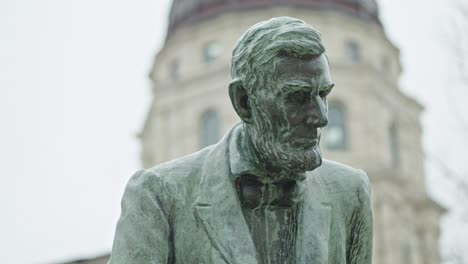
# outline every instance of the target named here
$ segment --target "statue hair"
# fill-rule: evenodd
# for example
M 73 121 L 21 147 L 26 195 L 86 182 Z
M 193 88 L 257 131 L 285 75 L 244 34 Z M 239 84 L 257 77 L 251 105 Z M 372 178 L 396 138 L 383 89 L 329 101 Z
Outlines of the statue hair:
M 231 70 L 231 74 L 232 82 L 240 80 L 247 92 L 251 97 L 255 97 L 254 90 L 259 90 L 265 88 L 275 72 L 278 65 L 282 58 L 286 57 L 309 58 L 321 55 L 325 52 L 325 48 L 322 42 L 320 33 L 302 20 L 289 17 L 278 17 L 265 21 L 259 22 L 248 29 L 241 37 L 238 41 L 232 53 Z

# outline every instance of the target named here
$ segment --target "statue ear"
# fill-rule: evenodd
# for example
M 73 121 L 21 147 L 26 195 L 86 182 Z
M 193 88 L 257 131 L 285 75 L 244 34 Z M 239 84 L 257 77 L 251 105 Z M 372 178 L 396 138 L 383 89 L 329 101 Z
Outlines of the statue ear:
M 246 123 L 252 123 L 252 115 L 250 105 L 249 97 L 243 85 L 241 80 L 235 78 L 229 85 L 229 95 L 233 106 L 239 117 Z

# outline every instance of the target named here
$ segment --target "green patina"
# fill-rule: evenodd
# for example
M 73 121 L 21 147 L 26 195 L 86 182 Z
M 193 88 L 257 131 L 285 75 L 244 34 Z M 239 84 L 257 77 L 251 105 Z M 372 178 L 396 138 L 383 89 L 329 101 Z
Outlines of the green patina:
M 339 163 L 322 159 L 319 144 L 321 130 L 327 123 L 327 96 L 334 85 L 319 32 L 301 20 L 288 17 L 278 17 L 256 24 L 246 31 L 237 44 L 233 52 L 229 93 L 232 103 L 242 122 L 233 128 L 219 143 L 187 156 L 136 173 L 128 182 L 122 201 L 122 213 L 118 223 L 110 263 L 115 264 L 171 263 L 302 264 L 311 263 L 326 264 L 370 264 L 372 257 L 372 218 L 368 178 L 364 172 Z

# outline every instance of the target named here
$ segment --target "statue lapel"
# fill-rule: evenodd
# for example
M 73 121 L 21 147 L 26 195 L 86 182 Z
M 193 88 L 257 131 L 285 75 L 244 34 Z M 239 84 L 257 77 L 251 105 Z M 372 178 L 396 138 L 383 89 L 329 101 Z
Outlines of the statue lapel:
M 296 258 L 298 264 L 314 263 L 315 264 L 328 264 L 329 242 L 331 219 L 331 205 L 323 191 L 319 175 L 313 173 L 308 176 L 306 191 L 305 190 L 303 204 L 298 221 L 298 227 L 296 245 Z
M 203 170 L 203 174 L 199 189 L 200 193 L 194 204 L 194 213 L 197 220 L 203 227 L 207 234 L 213 247 L 219 252 L 215 258 L 221 257 L 223 259 L 212 259 L 213 263 L 223 263 L 222 261 L 231 264 L 257 264 L 256 255 L 256 251 L 237 196 L 233 183 L 230 178 L 230 174 L 228 165 L 227 148 L 228 137 L 224 137 L 207 157 Z

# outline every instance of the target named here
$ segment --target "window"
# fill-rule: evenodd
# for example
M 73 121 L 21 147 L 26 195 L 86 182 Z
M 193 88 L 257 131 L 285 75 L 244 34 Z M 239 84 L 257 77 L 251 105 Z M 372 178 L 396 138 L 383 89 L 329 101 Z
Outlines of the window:
M 325 143 L 325 147 L 330 150 L 345 150 L 347 147 L 347 139 L 345 122 L 346 117 L 345 108 L 343 104 L 339 102 L 330 102 L 328 109 L 328 123 L 325 129 L 325 137 L 324 135 Z
M 359 63 L 361 60 L 360 47 L 358 43 L 354 41 L 348 41 L 346 44 L 346 48 L 347 56 L 350 62 L 353 63 Z
M 390 66 L 390 61 L 388 57 L 389 56 L 384 56 L 382 59 L 381 65 L 382 69 L 382 70 L 384 73 L 388 73 L 389 72 L 391 67 Z
M 409 244 L 404 244 L 402 245 L 401 246 L 401 250 L 402 264 L 409 264 L 413 263 L 411 256 L 411 248 Z
M 178 59 L 175 59 L 171 62 L 169 72 L 170 72 L 170 76 L 172 80 L 179 80 L 180 78 L 180 63 Z
M 220 138 L 220 119 L 218 113 L 215 111 L 211 110 L 206 112 L 205 112 L 202 117 L 202 123 L 201 146 L 204 147 L 217 143 Z
M 211 63 L 218 59 L 222 53 L 223 50 L 221 45 L 218 43 L 213 41 L 206 44 L 203 50 L 203 58 L 205 63 Z
M 389 131 L 389 137 L 391 156 L 391 164 L 396 168 L 399 164 L 399 158 L 400 160 L 399 154 L 400 150 L 399 149 L 398 130 L 396 123 L 397 122 L 393 122 L 390 126 Z

